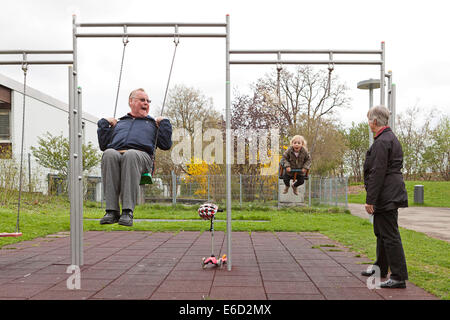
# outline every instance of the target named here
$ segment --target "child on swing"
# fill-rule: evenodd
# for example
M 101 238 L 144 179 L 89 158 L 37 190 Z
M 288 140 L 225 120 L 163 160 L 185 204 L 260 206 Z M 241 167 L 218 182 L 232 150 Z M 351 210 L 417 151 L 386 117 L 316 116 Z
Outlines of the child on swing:
M 304 183 L 304 179 L 307 172 L 310 168 L 311 164 L 311 160 L 310 155 L 307 149 L 307 143 L 303 136 L 295 135 L 290 141 L 290 146 L 283 154 L 282 159 L 282 163 L 285 169 L 283 180 L 286 187 L 283 191 L 283 194 L 287 194 L 290 186 L 290 180 L 294 178 L 294 174 L 291 169 L 301 169 L 301 173 L 297 173 L 296 178 L 292 186 L 293 192 L 296 195 L 298 195 L 297 188 Z

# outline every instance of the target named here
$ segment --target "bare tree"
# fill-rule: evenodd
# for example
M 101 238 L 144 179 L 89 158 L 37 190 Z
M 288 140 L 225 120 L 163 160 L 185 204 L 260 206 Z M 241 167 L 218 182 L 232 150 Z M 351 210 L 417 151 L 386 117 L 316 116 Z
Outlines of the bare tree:
M 206 128 L 206 124 L 211 125 L 220 118 L 220 114 L 213 109 L 213 105 L 212 98 L 208 98 L 202 94 L 200 90 L 182 85 L 177 85 L 169 92 L 165 115 L 171 120 L 172 124 L 175 128 L 185 128 L 190 134 L 194 134 L 194 125 L 196 121 L 201 121 L 203 127 Z
M 232 128 L 245 130 L 250 129 L 261 129 L 278 128 L 283 139 L 280 145 L 289 143 L 288 137 L 299 133 L 307 138 L 310 152 L 314 161 L 316 155 L 321 157 L 326 156 L 324 152 L 315 152 L 319 149 L 327 151 L 327 141 L 322 138 L 332 131 L 338 132 L 337 126 L 332 124 L 338 122 L 331 117 L 337 109 L 346 107 L 350 100 L 346 95 L 346 86 L 338 82 L 337 76 L 330 74 L 328 70 L 322 70 L 317 72 L 309 66 L 299 66 L 292 72 L 286 69 L 281 70 L 280 74 L 276 71 L 260 79 L 252 87 L 254 96 L 242 95 L 238 94 L 233 101 L 232 110 Z M 341 142 L 340 149 L 345 150 L 344 139 L 336 139 Z M 329 157 L 333 158 L 334 154 L 329 153 Z M 320 165 L 321 169 L 326 166 Z
M 213 108 L 212 98 L 208 98 L 199 90 L 192 87 L 187 87 L 183 85 L 176 85 L 169 92 L 166 108 L 165 115 L 171 122 L 174 129 L 185 129 L 187 134 L 191 136 L 191 150 L 193 150 L 194 134 L 199 134 L 203 135 L 206 130 L 210 128 L 216 128 L 220 129 L 221 125 L 221 114 Z M 176 174 L 187 173 L 186 164 L 192 160 L 187 158 L 185 163 L 177 166 L 176 167 L 171 158 L 171 152 L 161 153 L 157 151 L 157 157 L 162 160 L 159 166 L 158 174 L 169 174 L 173 169 Z M 200 123 L 201 131 L 195 129 Z
M 426 163 L 423 158 L 427 146 L 430 145 L 431 122 L 435 114 L 435 109 L 425 115 L 421 111 L 419 107 L 416 105 L 409 108 L 397 117 L 397 135 L 402 147 L 404 155 L 404 163 L 403 161 L 407 179 L 418 178 L 423 178 L 426 171 Z

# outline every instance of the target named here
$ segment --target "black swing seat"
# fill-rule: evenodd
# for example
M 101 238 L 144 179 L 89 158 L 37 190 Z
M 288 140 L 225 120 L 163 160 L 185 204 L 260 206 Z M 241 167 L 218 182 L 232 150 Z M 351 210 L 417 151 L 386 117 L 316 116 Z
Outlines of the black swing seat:
M 0 237 L 18 237 L 22 236 L 22 233 L 20 232 L 15 232 L 13 233 L 0 233 Z
M 307 170 L 305 174 L 302 173 L 302 169 L 291 169 L 291 171 L 290 172 L 294 174 L 293 180 L 296 180 L 297 174 L 300 173 L 300 175 L 304 175 L 304 180 L 308 180 L 309 179 L 308 174 L 309 176 L 309 170 Z M 286 169 L 283 164 L 284 163 L 280 162 L 279 169 L 279 179 L 283 179 L 285 174 L 284 172 Z

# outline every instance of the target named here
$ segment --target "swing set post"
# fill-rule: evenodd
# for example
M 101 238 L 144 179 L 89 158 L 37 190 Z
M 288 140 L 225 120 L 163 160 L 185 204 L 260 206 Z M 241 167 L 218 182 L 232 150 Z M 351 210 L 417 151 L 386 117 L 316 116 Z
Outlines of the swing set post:
M 68 55 L 73 54 L 73 50 L 1 50 L 0 55 L 21 55 L 22 59 L 12 60 L 0 60 L 0 65 L 21 65 L 24 73 L 23 89 L 22 117 L 21 139 L 20 148 L 19 183 L 16 228 L 15 232 L 4 232 L 0 233 L 0 237 L 18 237 L 22 236 L 22 232 L 20 230 L 20 218 L 21 204 L 22 184 L 23 174 L 22 176 L 23 164 L 25 129 L 26 107 L 27 87 L 27 74 L 29 65 L 51 65 L 72 64 L 73 60 L 53 60 L 49 59 L 43 60 L 29 60 L 29 55 Z M 30 163 L 30 158 L 27 159 Z

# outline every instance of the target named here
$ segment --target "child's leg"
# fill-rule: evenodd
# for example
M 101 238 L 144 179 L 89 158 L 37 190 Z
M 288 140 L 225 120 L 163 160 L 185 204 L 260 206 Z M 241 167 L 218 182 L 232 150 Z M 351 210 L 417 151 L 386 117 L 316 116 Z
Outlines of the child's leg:
M 304 176 L 301 174 L 297 174 L 297 179 L 294 184 L 294 185 L 292 186 L 297 187 L 301 185 L 304 184 Z
M 291 180 L 289 176 L 285 175 L 283 178 L 283 181 L 286 187 L 290 187 L 290 180 Z

